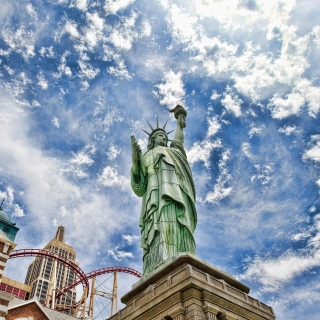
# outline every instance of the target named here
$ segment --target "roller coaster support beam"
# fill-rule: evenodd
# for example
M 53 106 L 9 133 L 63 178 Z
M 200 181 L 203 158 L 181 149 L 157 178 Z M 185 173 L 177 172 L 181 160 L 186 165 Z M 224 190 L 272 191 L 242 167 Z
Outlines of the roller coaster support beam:
M 117 275 L 117 271 L 115 271 L 114 274 L 113 288 L 111 302 L 111 316 L 113 315 L 114 305 L 114 300 L 116 303 L 116 314 L 118 311 L 118 290 Z
M 56 281 L 57 265 L 57 261 L 55 258 L 54 262 L 52 278 L 52 294 L 51 309 L 54 309 L 55 307 L 55 303 L 56 287 Z
M 94 302 L 95 288 L 95 284 L 96 276 L 93 276 L 92 279 L 91 288 L 91 292 L 89 304 L 88 316 L 93 319 L 94 313 Z

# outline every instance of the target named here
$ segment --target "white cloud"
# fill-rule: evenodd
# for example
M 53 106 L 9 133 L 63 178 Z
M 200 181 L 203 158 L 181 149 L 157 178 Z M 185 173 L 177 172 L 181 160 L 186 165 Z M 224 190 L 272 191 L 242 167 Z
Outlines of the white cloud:
M 314 135 L 312 136 L 311 137 L 311 142 L 309 143 L 310 147 L 309 149 L 305 151 L 302 157 L 302 158 L 304 161 L 309 159 L 314 161 L 319 162 L 320 160 L 320 135 Z
M 99 16 L 97 12 L 91 13 L 86 12 L 86 16 L 87 24 L 82 30 L 83 36 L 80 41 L 84 41 L 88 46 L 87 50 L 88 49 L 92 50 L 99 42 L 99 41 L 103 41 L 105 37 L 104 34 L 104 27 L 105 29 L 104 19 Z M 83 50 L 78 50 L 81 51 Z
M 189 163 L 192 164 L 196 162 L 200 161 L 204 162 L 205 167 L 209 168 L 210 164 L 210 157 L 211 153 L 214 149 L 221 148 L 222 148 L 222 144 L 220 139 L 214 140 L 216 141 L 211 141 L 207 139 L 203 140 L 205 141 L 199 142 L 195 142 L 189 151 L 187 151 L 187 155 Z
M 251 145 L 248 143 L 243 143 L 242 146 L 241 151 L 242 149 L 242 151 L 248 158 L 252 158 L 252 155 L 250 151 L 251 149 Z
M 110 145 L 109 149 L 107 153 L 107 156 L 110 161 L 115 160 L 120 153 L 121 152 L 121 148 L 119 148 L 112 143 L 110 143 Z
M 12 217 L 15 217 L 20 218 L 25 216 L 24 210 L 17 204 L 14 204 L 14 211 L 12 215 Z
M 215 101 L 216 100 L 221 96 L 214 90 L 213 89 L 210 99 Z
M 310 232 L 300 232 L 302 233 L 298 233 L 291 236 L 290 239 L 294 241 L 300 241 L 308 238 L 312 235 L 311 234 Z
M 288 136 L 298 132 L 298 130 L 296 126 L 294 125 L 292 126 L 284 126 L 283 128 L 279 128 L 278 131 L 279 132 L 284 134 Z
M 68 213 L 68 212 L 65 205 L 64 205 L 60 207 L 60 211 L 59 214 L 63 217 L 67 215 Z
M 238 9 L 238 2 L 240 1 L 229 0 L 231 1 L 218 1 L 196 0 L 195 4 L 196 4 L 197 15 L 198 13 L 202 18 L 207 17 L 213 17 L 222 23 L 227 23 L 228 20 L 234 15 L 235 15 Z
M 149 37 L 151 35 L 152 29 L 150 23 L 146 20 L 145 19 L 142 23 L 142 29 L 141 36 L 144 37 Z
M 80 90 L 83 91 L 87 90 L 90 86 L 88 82 L 89 81 L 83 81 L 81 82 L 81 86 Z
M 80 78 L 86 78 L 90 79 L 90 80 L 94 78 L 98 75 L 100 71 L 98 68 L 94 68 L 88 63 L 82 62 L 84 61 L 79 60 L 78 63 L 80 70 L 78 74 Z
M 295 255 L 294 253 L 289 251 L 278 259 L 274 258 L 264 258 L 256 257 L 249 265 L 244 275 L 240 276 L 240 279 L 255 279 L 259 281 L 263 286 L 263 291 L 272 292 L 276 291 L 286 282 L 290 280 L 295 276 L 304 272 L 310 268 L 317 266 L 319 266 L 320 260 L 320 254 L 318 253 L 314 256 L 307 257 L 299 256 Z
M 71 7 L 75 7 L 80 10 L 85 11 L 87 10 L 88 1 L 86 0 L 71 0 L 70 8 Z
M 139 241 L 140 239 L 140 237 L 138 236 L 124 235 L 122 236 L 125 241 L 130 245 L 131 245 L 135 242 Z
M 211 118 L 208 118 L 208 123 L 209 125 L 207 133 L 207 137 L 211 137 L 215 135 L 221 128 L 221 125 L 218 120 L 218 116 L 215 116 Z
M 261 181 L 259 182 L 263 185 L 265 185 L 269 184 L 272 179 L 272 174 L 274 171 L 274 163 L 269 163 L 265 165 L 256 165 L 254 166 L 258 172 L 258 174 L 253 176 L 252 176 L 251 180 L 252 184 L 254 181 Z
M 223 199 L 227 197 L 231 194 L 232 190 L 232 187 L 226 187 L 226 183 L 232 178 L 228 171 L 227 164 L 228 159 L 229 161 L 230 152 L 229 150 L 225 150 L 222 154 L 221 158 L 218 164 L 219 171 L 219 175 L 216 181 L 218 182 L 214 185 L 213 191 L 208 192 L 206 196 L 205 201 L 211 203 L 218 203 Z
M 114 259 L 118 261 L 122 261 L 123 259 L 132 258 L 134 257 L 132 253 L 130 252 L 129 252 L 118 250 L 117 246 L 115 249 L 116 250 L 110 250 L 108 251 L 109 255 L 113 257 Z
M 115 109 L 107 110 L 107 111 L 104 116 L 105 108 L 97 107 L 94 112 L 94 115 L 98 118 L 97 122 L 102 126 L 105 132 L 109 132 L 111 128 L 114 123 L 120 123 L 124 121 L 123 117 L 119 111 Z
M 3 68 L 11 75 L 15 74 L 14 73 L 14 71 L 10 66 L 6 65 L 3 65 Z
M 53 50 L 53 46 L 49 46 L 51 47 L 41 47 L 41 50 L 40 48 L 39 52 L 42 57 L 50 58 L 54 58 L 55 56 L 55 54 Z
M 11 217 L 21 218 L 25 216 L 24 210 L 21 208 L 19 204 L 15 203 L 15 199 L 14 194 L 16 192 L 13 187 L 9 186 L 5 189 L 7 190 L 3 192 L 0 191 L 0 205 L 4 198 L 5 199 L 4 204 L 3 206 L 7 208 L 9 212 L 10 211 L 14 211 L 13 212 L 11 215 Z M 6 212 L 7 214 L 9 213 L 7 212 Z
M 27 12 L 32 18 L 37 19 L 37 13 L 35 9 L 32 5 L 32 3 L 31 5 L 30 3 L 26 5 L 26 10 Z
M 107 14 L 115 14 L 119 11 L 126 9 L 129 5 L 133 3 L 136 0 L 106 0 L 104 8 Z
M 48 83 L 45 79 L 43 75 L 44 74 L 39 73 L 41 74 L 38 74 L 37 79 L 38 77 L 38 84 L 41 88 L 45 90 L 46 89 L 48 88 Z
M 240 117 L 242 113 L 241 112 L 241 105 L 243 102 L 238 96 L 233 93 L 230 92 L 228 89 L 226 93 L 224 93 L 224 97 L 221 101 L 222 105 L 226 108 L 227 111 L 231 113 L 232 112 L 236 117 Z
M 24 59 L 27 60 L 35 55 L 34 49 L 35 45 L 34 36 L 33 32 L 30 30 L 26 30 L 24 26 L 20 26 L 15 32 L 10 31 L 12 30 L 4 29 L 3 34 L 3 38 L 6 43 L 10 48 L 13 51 L 17 53 L 21 54 Z
M 182 81 L 182 72 L 175 73 L 171 70 L 164 73 L 163 83 L 156 85 L 159 91 L 154 93 L 159 100 L 160 104 L 169 106 L 167 108 L 174 108 L 178 102 L 183 102 L 185 94 L 184 85 Z
M 112 27 L 112 31 L 109 36 L 108 40 L 119 50 L 126 50 L 126 51 L 131 49 L 134 40 L 139 37 L 139 35 L 136 31 L 135 23 L 137 18 L 137 14 L 132 12 L 131 16 L 127 17 L 123 19 L 121 24 L 119 24 L 113 28 Z
M 107 69 L 109 73 L 121 79 L 125 79 L 130 80 L 132 77 L 126 68 L 124 61 L 121 59 L 117 59 L 114 61 L 116 65 L 114 66 L 112 66 Z
M 294 92 L 289 94 L 283 99 L 277 94 L 276 93 L 269 103 L 268 106 L 271 110 L 272 114 L 272 117 L 276 119 L 282 119 L 292 115 L 299 115 L 301 107 L 305 104 L 305 100 L 301 94 L 297 92 Z
M 51 122 L 53 125 L 54 126 L 57 128 L 61 127 L 60 126 L 59 119 L 56 117 L 54 117 Z
M 176 42 L 180 43 L 184 43 L 192 40 L 196 35 L 196 26 L 197 18 L 190 15 L 186 13 L 182 12 L 178 6 L 174 4 L 171 8 L 170 13 L 170 17 L 169 21 L 172 27 L 172 33 L 174 37 Z
M 70 53 L 71 52 L 67 51 L 62 55 L 60 62 L 60 66 L 59 64 L 58 69 L 59 72 L 55 73 L 53 73 L 53 76 L 57 78 L 61 77 L 64 74 L 70 77 L 72 76 L 72 72 L 69 66 L 67 66 L 66 62 L 66 58 Z
M 240 92 L 245 95 L 249 97 L 254 101 L 256 101 L 261 98 L 268 96 L 270 88 L 276 81 L 276 79 L 273 74 L 273 63 L 271 58 L 264 53 L 260 53 L 259 47 L 254 47 L 252 43 L 249 42 L 245 44 L 245 47 L 241 55 L 234 60 L 232 66 L 234 72 L 233 76 L 235 80 L 235 88 Z
M 12 204 L 14 200 L 14 190 L 10 185 L 9 188 L 8 186 L 6 190 L 7 192 L 7 200 L 8 200 L 10 204 Z
M 221 75 L 232 68 L 234 59 L 233 57 L 237 51 L 237 45 L 228 44 L 226 41 L 222 41 L 216 37 L 208 37 L 201 33 L 200 33 L 197 40 L 194 40 L 190 45 L 189 49 L 198 53 L 195 57 L 195 61 L 202 63 L 208 74 L 212 76 L 214 75 L 217 76 Z
M 235 80 L 234 87 L 240 92 L 256 102 L 260 99 L 271 98 L 269 106 L 274 118 L 281 119 L 293 114 L 297 115 L 304 103 L 308 104 L 309 114 L 315 116 L 320 108 L 320 89 L 301 77 L 310 65 L 308 58 L 308 52 L 311 41 L 311 36 L 318 33 L 313 28 L 310 34 L 300 35 L 298 28 L 294 23 L 290 24 L 291 14 L 295 7 L 295 2 L 287 0 L 281 1 L 281 5 L 276 1 L 263 1 L 249 3 L 244 1 L 199 1 L 195 2 L 197 16 L 192 9 L 185 6 L 169 5 L 166 1 L 162 4 L 168 12 L 168 21 L 172 29 L 172 33 L 176 42 L 185 45 L 185 50 L 189 50 L 194 58 L 206 69 L 209 75 L 214 75 L 216 79 L 228 77 Z M 211 36 L 205 26 L 207 25 L 199 18 L 213 17 L 225 26 L 220 31 L 219 38 Z M 236 116 L 240 116 L 241 112 L 240 105 L 231 103 L 232 97 L 228 94 L 223 101 L 229 107 L 229 111 L 234 112 Z M 246 39 L 246 33 L 250 41 L 245 42 L 245 48 L 239 53 L 237 35 Z M 267 46 L 275 39 L 279 42 L 280 48 L 278 52 L 274 52 Z M 254 30 L 259 30 L 263 33 L 257 38 Z M 283 85 L 280 91 L 279 90 L 279 84 Z
M 263 124 L 261 127 L 257 127 L 253 124 L 251 124 L 250 127 L 250 129 L 248 133 L 248 134 L 251 139 L 253 135 L 260 135 L 265 128 L 265 127 Z
M 305 272 L 309 272 L 312 268 L 320 266 L 320 247 L 319 243 L 320 237 L 320 215 L 316 215 L 314 218 L 314 223 L 308 231 L 301 232 L 291 236 L 291 240 L 298 241 L 307 239 L 307 246 L 298 252 L 295 252 L 291 250 L 287 250 L 285 253 L 278 257 L 256 257 L 252 260 L 247 261 L 248 263 L 247 268 L 244 274 L 240 276 L 240 279 L 254 279 L 260 282 L 263 286 L 262 290 L 268 292 L 274 292 L 278 290 L 287 282 L 299 275 Z
M 80 35 L 77 28 L 78 27 L 76 23 L 72 21 L 68 20 L 65 25 L 63 29 L 62 30 L 62 34 L 59 35 L 60 38 L 64 33 L 68 33 L 71 37 L 71 38 L 76 39 L 80 37 Z
M 90 155 L 83 150 L 76 153 L 74 153 L 72 152 L 73 157 L 69 160 L 70 162 L 71 163 L 79 166 L 83 165 L 87 165 L 91 166 L 94 162 L 94 161 L 90 156 Z
M 124 176 L 120 175 L 116 167 L 114 167 L 107 165 L 103 170 L 102 174 L 100 175 L 99 176 L 98 181 L 102 184 L 107 187 L 117 186 L 121 188 L 121 189 L 130 187 L 130 182 L 128 178 Z
M 61 169 L 61 172 L 70 173 L 75 177 L 81 179 L 90 177 L 89 176 L 88 167 L 92 166 L 94 164 L 94 160 L 92 159 L 91 155 L 95 155 L 96 149 L 94 145 L 87 145 L 81 150 L 75 153 L 76 152 L 71 152 L 72 156 L 68 161 L 66 165 Z
M 301 94 L 304 98 L 308 105 L 309 115 L 315 117 L 318 112 L 319 112 L 320 108 L 320 87 L 316 87 L 312 85 L 312 82 L 307 79 L 304 78 L 297 82 L 296 87 L 296 88 Z

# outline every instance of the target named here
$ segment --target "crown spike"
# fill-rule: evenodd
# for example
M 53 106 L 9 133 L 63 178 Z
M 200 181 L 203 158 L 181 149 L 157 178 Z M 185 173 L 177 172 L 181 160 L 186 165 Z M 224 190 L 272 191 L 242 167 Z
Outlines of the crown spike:
M 141 130 L 143 131 L 149 136 L 152 134 L 150 133 L 149 133 L 143 129 Z
M 148 120 L 147 122 L 153 132 L 155 130 L 151 125 Z
M 167 120 L 164 125 L 163 127 L 163 131 L 164 130 L 167 124 L 168 120 Z
M 162 131 L 163 132 L 168 136 L 171 132 L 175 131 L 174 130 L 167 132 L 166 132 L 165 128 L 167 124 L 168 120 L 165 123 L 163 127 L 159 127 L 159 124 L 158 117 L 157 115 L 156 128 L 154 129 L 149 122 L 148 120 L 147 122 L 150 127 L 152 131 L 150 133 L 143 129 L 141 130 L 143 131 L 149 136 L 149 140 L 156 132 Z

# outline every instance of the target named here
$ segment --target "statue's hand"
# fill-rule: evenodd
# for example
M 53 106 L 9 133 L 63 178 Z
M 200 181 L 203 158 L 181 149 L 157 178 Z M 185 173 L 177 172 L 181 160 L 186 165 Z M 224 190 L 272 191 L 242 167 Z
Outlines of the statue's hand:
M 178 116 L 178 123 L 182 129 L 186 127 L 186 120 L 185 115 L 181 114 Z

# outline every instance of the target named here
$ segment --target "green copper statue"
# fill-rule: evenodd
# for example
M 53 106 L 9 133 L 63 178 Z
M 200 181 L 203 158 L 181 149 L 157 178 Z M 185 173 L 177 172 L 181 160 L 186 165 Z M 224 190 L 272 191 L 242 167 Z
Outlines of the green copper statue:
M 143 156 L 140 147 L 132 135 L 132 158 L 133 164 L 131 172 L 131 182 L 132 188 L 136 195 L 142 197 L 142 204 L 140 220 L 139 224 L 141 228 L 141 246 L 143 250 L 143 275 L 150 273 L 167 260 L 182 252 L 196 254 L 195 242 L 193 235 L 197 221 L 197 215 L 195 207 L 195 189 L 191 171 L 184 148 L 184 135 L 183 128 L 187 126 L 185 121 L 187 114 L 186 110 L 178 104 L 173 110 L 177 123 L 174 139 L 168 148 L 168 134 L 165 130 L 166 123 L 162 129 L 158 126 L 154 129 L 149 123 L 152 133 L 145 132 L 149 135 L 148 150 Z

